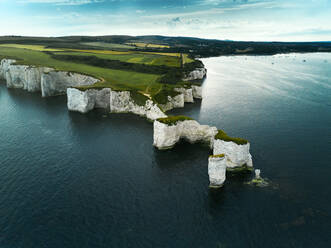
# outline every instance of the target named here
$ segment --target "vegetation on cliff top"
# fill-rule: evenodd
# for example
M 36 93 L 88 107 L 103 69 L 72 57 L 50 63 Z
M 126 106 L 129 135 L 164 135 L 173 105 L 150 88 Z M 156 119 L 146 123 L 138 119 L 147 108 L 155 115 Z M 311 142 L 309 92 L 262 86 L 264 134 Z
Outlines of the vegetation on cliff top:
M 216 155 L 211 155 L 208 157 L 213 158 L 221 158 L 225 157 L 225 154 L 218 154 Z
M 222 140 L 228 142 L 233 142 L 239 145 L 243 145 L 248 143 L 248 141 L 244 139 L 240 138 L 236 138 L 228 136 L 223 130 L 218 130 L 218 132 L 215 136 L 215 139 Z
M 156 102 L 160 104 L 166 104 L 168 101 L 168 96 L 173 97 L 177 96 L 178 95 L 182 93 L 175 91 L 174 90 L 175 87 L 171 85 L 166 85 L 164 84 L 158 92 L 152 96 L 152 99 Z
M 104 53 L 104 51 L 100 52 L 84 50 L 85 51 L 60 51 L 55 53 L 55 55 L 60 55 L 83 56 L 95 56 L 101 59 L 117 60 L 119 61 L 136 64 L 150 65 L 157 66 L 180 67 L 180 61 L 178 57 L 174 56 L 162 55 L 150 53 L 134 52 L 125 52 L 119 51 L 121 52 L 114 51 L 111 53 Z
M 93 85 L 76 87 L 81 90 L 94 89 L 110 88 L 114 90 L 126 90 L 132 92 L 138 103 L 145 103 L 146 99 L 150 99 L 159 104 L 166 104 L 169 96 L 173 97 L 181 93 L 174 91 L 174 87 L 181 87 L 192 84 L 181 80 L 185 76 L 189 70 L 193 70 L 201 65 L 186 54 L 171 52 L 164 52 L 163 49 L 169 49 L 169 46 L 157 45 L 148 45 L 142 50 L 136 51 L 139 47 L 126 44 L 105 43 L 87 40 L 79 44 L 67 43 L 61 39 L 40 39 L 40 42 L 31 38 L 21 39 L 17 38 L 18 44 L 15 43 L 15 38 L 11 37 L 6 37 L 13 42 L 4 44 L 0 36 L 0 58 L 9 58 L 16 59 L 16 64 L 44 67 L 49 67 L 59 71 L 63 71 L 74 72 L 90 76 L 100 80 Z M 59 41 L 58 45 L 55 41 Z M 42 45 L 45 41 L 46 45 Z
M 191 118 L 186 116 L 182 116 L 181 115 L 177 116 L 169 116 L 164 118 L 160 118 L 156 120 L 164 124 L 166 124 L 172 126 L 170 125 L 175 125 L 179 122 L 187 120 L 194 120 Z
M 149 100 L 149 98 L 141 93 L 140 93 L 136 91 L 130 91 L 130 95 L 135 104 L 139 105 L 140 106 L 145 106 L 147 100 Z
M 253 167 L 250 167 L 245 164 L 245 165 L 239 167 L 235 167 L 231 168 L 232 167 L 227 167 L 226 170 L 231 173 L 247 173 L 253 171 Z

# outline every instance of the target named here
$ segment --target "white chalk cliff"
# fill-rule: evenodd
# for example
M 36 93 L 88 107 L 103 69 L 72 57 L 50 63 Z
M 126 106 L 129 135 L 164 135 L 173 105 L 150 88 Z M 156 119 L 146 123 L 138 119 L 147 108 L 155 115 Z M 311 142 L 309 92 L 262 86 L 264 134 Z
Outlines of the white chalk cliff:
M 192 85 L 191 88 L 192 86 L 192 91 L 193 97 L 198 99 L 202 99 L 202 86 Z
M 16 60 L 7 59 L 3 59 L 0 63 L 0 77 L 5 80 L 8 88 L 21 88 L 30 92 L 34 92 L 41 91 L 41 78 L 43 73 L 48 72 L 53 69 L 42 67 L 37 67 L 22 65 L 15 65 Z
M 67 88 L 67 106 L 70 111 L 77 111 L 82 113 L 86 113 L 95 108 L 102 108 L 111 112 L 112 113 L 132 113 L 148 118 L 146 119 L 154 120 L 158 118 L 167 117 L 154 102 L 148 99 L 146 100 L 145 104 L 138 105 L 131 96 L 130 91 L 114 91 L 109 88 L 99 89 L 95 89 L 81 90 L 74 88 Z
M 217 172 L 215 164 L 220 163 L 228 169 L 226 170 L 249 169 L 253 168 L 252 157 L 249 150 L 250 148 L 250 143 L 242 144 L 238 144 L 234 142 L 214 138 L 218 132 L 217 128 L 206 125 L 200 125 L 196 120 L 180 120 L 175 122 L 173 117 L 166 120 L 156 120 L 154 123 L 153 145 L 159 149 L 171 149 L 180 139 L 184 139 L 191 143 L 201 141 L 209 144 L 213 151 L 214 156 L 210 158 L 211 168 L 212 168 L 210 174 L 217 178 L 217 173 L 220 173 L 218 180 L 223 177 L 223 171 L 219 170 Z M 224 159 L 216 159 L 220 154 L 224 154 Z
M 82 113 L 86 113 L 95 108 L 100 108 L 109 110 L 110 106 L 110 90 L 109 88 L 99 89 L 89 89 L 84 91 L 76 89 L 77 88 L 68 88 L 67 91 L 67 105 L 69 110 L 72 111 L 77 111 Z
M 42 96 L 44 97 L 57 95 L 61 95 L 66 93 L 67 88 L 71 87 L 92 85 L 98 81 L 98 79 L 88 76 L 76 73 L 58 71 L 53 70 L 47 73 L 43 73 L 41 77 L 41 88 Z
M 204 142 L 210 144 L 213 138 L 217 132 L 217 127 L 211 127 L 207 125 L 200 125 L 197 121 L 193 120 L 189 120 L 179 121 L 172 125 L 165 124 L 157 120 L 154 123 L 154 140 L 153 145 L 159 149 L 169 149 L 173 147 L 180 139 L 184 139 L 191 143 L 200 142 Z
M 16 61 L 11 59 L 3 59 L 0 63 L 0 77 L 5 79 L 8 88 L 21 88 L 30 92 L 36 92 L 40 91 L 43 97 L 65 94 L 68 87 L 80 86 L 85 85 L 89 85 L 93 84 L 99 80 L 89 76 L 83 75 L 76 73 L 65 72 L 61 71 L 57 71 L 51 68 L 20 65 L 15 64 Z
M 253 168 L 252 157 L 249 151 L 250 147 L 250 143 L 239 145 L 231 141 L 215 139 L 215 136 L 218 132 L 217 128 L 206 125 L 200 125 L 196 120 L 180 120 L 171 124 L 166 124 L 156 119 L 167 117 L 164 112 L 171 109 L 184 107 L 184 103 L 189 103 L 194 102 L 194 98 L 202 98 L 202 87 L 194 84 L 190 87 L 174 88 L 179 94 L 173 97 L 169 96 L 167 104 L 159 105 L 146 97 L 146 99 L 134 97 L 133 92 L 129 91 L 116 91 L 109 88 L 80 90 L 74 87 L 94 85 L 99 79 L 76 73 L 57 71 L 51 68 L 22 65 L 15 65 L 16 61 L 11 59 L 2 59 L 0 62 L 0 78 L 5 80 L 8 88 L 21 88 L 30 92 L 40 92 L 43 97 L 65 94 L 67 94 L 67 106 L 70 111 L 77 111 L 82 113 L 86 113 L 96 108 L 101 108 L 114 113 L 131 113 L 145 117 L 150 120 L 154 120 L 154 137 L 153 145 L 159 149 L 168 149 L 173 147 L 179 140 L 184 139 L 191 143 L 202 142 L 208 143 L 213 150 L 214 156 L 209 157 L 208 172 L 211 186 L 218 187 L 222 186 L 226 177 L 226 169 L 233 169 L 244 167 Z M 184 79 L 186 81 L 202 79 L 206 76 L 207 69 L 203 68 L 198 68 L 188 74 Z M 259 178 L 259 171 L 257 171 L 257 178 Z M 219 155 L 224 153 L 224 157 Z
M 157 105 L 151 100 L 147 99 L 145 103 L 146 104 L 142 105 L 137 104 L 131 96 L 130 91 L 117 91 L 111 90 L 110 95 L 110 112 L 113 113 L 131 113 L 146 117 L 146 118 L 150 120 L 154 120 L 160 118 L 166 117 L 166 116 Z
M 59 71 L 46 67 L 39 67 L 23 65 L 16 65 L 16 60 L 10 59 L 2 59 L 0 62 L 0 77 L 5 80 L 8 88 L 21 88 L 30 92 L 40 92 L 43 97 L 67 94 L 69 99 L 67 103 L 69 111 L 76 111 L 85 113 L 95 108 L 103 108 L 114 113 L 119 113 L 128 112 L 144 116 L 152 120 L 167 116 L 162 112 L 177 108 L 183 108 L 185 102 L 193 102 L 195 98 L 201 98 L 201 87 L 194 85 L 189 88 L 176 88 L 175 90 L 181 94 L 173 97 L 168 96 L 168 103 L 161 105 L 155 104 L 152 100 L 148 100 L 144 106 L 140 106 L 134 103 L 129 91 L 118 92 L 112 91 L 109 88 L 101 90 L 97 89 L 90 89 L 83 91 L 72 88 L 79 86 L 87 86 L 96 83 L 99 79 L 77 73 Z M 163 111 L 158 107 L 160 106 Z M 198 72 L 193 73 L 194 75 Z
M 210 184 L 210 187 L 219 188 L 217 187 L 222 187 L 226 179 L 226 159 L 223 153 L 219 155 L 213 156 L 209 156 L 208 163 L 208 172 Z
M 218 139 L 214 139 L 213 144 L 213 153 L 214 155 L 221 154 L 225 154 L 226 160 L 227 168 L 231 170 L 232 169 L 245 166 L 251 168 L 253 167 L 252 158 L 252 157 L 249 150 L 250 150 L 250 143 L 239 145 L 231 141 L 225 141 Z
M 203 79 L 206 75 L 207 73 L 207 69 L 205 68 L 196 68 L 196 69 L 192 71 L 183 79 L 184 81 L 199 80 Z
M 194 102 L 194 98 L 198 99 L 202 99 L 202 86 L 192 85 L 191 88 L 183 88 L 185 87 L 179 88 L 174 88 L 174 92 L 182 93 L 175 96 L 167 96 L 168 100 L 166 104 L 159 104 L 163 111 L 165 112 L 171 110 L 175 108 L 183 108 L 186 102 L 187 103 L 192 103 Z
M 192 103 L 194 102 L 193 89 L 191 88 L 175 88 L 174 91 L 181 93 L 184 95 L 184 102 L 187 103 Z
M 163 111 L 165 112 L 175 108 L 183 108 L 184 106 L 185 101 L 184 100 L 184 94 L 179 94 L 173 97 L 169 96 L 168 95 L 167 103 L 165 104 L 159 104 Z

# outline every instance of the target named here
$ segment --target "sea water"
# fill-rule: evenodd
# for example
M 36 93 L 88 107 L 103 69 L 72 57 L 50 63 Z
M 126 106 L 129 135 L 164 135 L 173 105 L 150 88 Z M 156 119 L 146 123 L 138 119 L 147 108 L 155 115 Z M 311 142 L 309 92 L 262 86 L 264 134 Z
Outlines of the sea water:
M 203 84 L 203 99 L 169 114 L 184 114 L 194 118 L 203 124 L 213 125 L 233 136 L 250 140 L 254 166 L 262 171 L 262 176 L 271 181 L 270 187 L 260 188 L 245 184 L 254 176 L 249 174 L 228 174 L 224 187 L 219 190 L 210 190 L 207 171 L 209 148 L 200 144 L 193 145 L 182 142 L 170 151 L 158 151 L 153 146 L 153 125 L 142 118 L 129 114 L 110 114 L 96 110 L 85 115 L 67 111 L 66 97 L 41 98 L 39 93 L 29 93 L 18 89 L 7 89 L 4 83 L 0 84 L 0 248 L 75 247 L 227 247 L 331 247 L 331 183 L 331 53 L 295 54 L 269 56 L 233 56 L 202 59 L 209 73 Z

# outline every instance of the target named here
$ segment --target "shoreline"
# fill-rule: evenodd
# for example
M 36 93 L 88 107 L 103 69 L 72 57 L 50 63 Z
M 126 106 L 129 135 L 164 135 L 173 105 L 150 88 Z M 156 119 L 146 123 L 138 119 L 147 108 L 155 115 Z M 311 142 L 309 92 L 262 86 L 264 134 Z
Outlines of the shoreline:
M 34 67 L 15 64 L 15 60 L 2 59 L 0 65 L 0 75 L 5 81 L 8 88 L 20 88 L 30 92 L 41 92 L 42 97 L 48 97 L 58 95 L 67 95 L 67 107 L 69 111 L 76 111 L 84 114 L 96 108 L 104 109 L 112 113 L 131 113 L 145 117 L 154 123 L 154 146 L 161 150 L 172 148 L 178 141 L 183 139 L 193 143 L 203 141 L 209 143 L 210 148 L 214 150 L 214 155 L 225 154 L 227 161 L 229 161 L 226 166 L 232 168 L 253 167 L 249 150 L 249 144 L 243 155 L 239 148 L 244 144 L 235 144 L 233 140 L 224 140 L 227 141 L 215 150 L 214 144 L 217 144 L 217 128 L 204 125 L 200 125 L 197 121 L 184 119 L 184 121 L 177 119 L 174 123 L 164 124 L 160 123 L 161 119 L 174 118 L 166 116 L 165 112 L 175 108 L 184 108 L 185 103 L 193 103 L 195 98 L 202 99 L 202 86 L 191 85 L 191 87 L 175 88 L 173 89 L 178 92 L 176 96 L 167 96 L 167 103 L 164 105 L 156 103 L 151 99 L 141 94 L 144 98 L 138 100 L 131 91 L 115 91 L 110 88 L 80 90 L 76 86 L 88 86 L 96 83 L 98 79 L 75 73 L 54 71 L 54 69 L 45 67 L 38 68 Z M 208 71 L 204 68 L 197 68 L 190 72 L 186 81 L 200 79 L 204 79 Z M 222 177 L 225 175 L 223 171 L 215 170 L 214 174 L 209 172 L 210 178 L 215 177 L 215 173 L 221 173 Z M 236 157 L 244 156 L 241 160 Z M 176 126 L 182 122 L 183 126 Z M 176 138 L 169 138 L 175 134 Z M 225 178 L 222 182 L 223 185 Z

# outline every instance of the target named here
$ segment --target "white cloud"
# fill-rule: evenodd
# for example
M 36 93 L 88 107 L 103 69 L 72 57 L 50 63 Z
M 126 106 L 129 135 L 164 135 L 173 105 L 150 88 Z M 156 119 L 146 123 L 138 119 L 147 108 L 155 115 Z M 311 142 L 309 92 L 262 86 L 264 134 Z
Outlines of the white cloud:
M 104 2 L 104 0 L 22 0 L 21 3 L 32 3 L 47 4 L 64 5 L 80 5 L 96 3 Z
M 177 36 L 191 36 L 220 39 L 269 41 L 273 40 L 288 41 L 330 40 L 330 34 L 331 20 L 329 16 L 331 6 L 327 4 L 326 0 L 311 0 L 306 2 L 299 0 L 295 3 L 282 0 L 269 0 L 265 1 L 257 0 L 236 0 L 236 4 L 214 5 L 210 7 L 188 8 L 184 10 L 179 8 L 171 8 L 159 11 L 144 10 L 140 5 L 132 9 L 115 10 L 109 9 L 109 12 L 95 12 L 91 11 L 87 14 L 79 11 L 75 12 L 69 11 L 63 7 L 54 14 L 41 12 L 37 15 L 18 18 L 13 14 L 13 9 L 9 11 L 0 11 L 0 15 L 4 15 L 0 31 L 0 35 L 8 34 L 52 36 L 73 35 L 108 35 L 113 34 L 146 35 L 155 34 Z M 59 5 L 74 5 L 101 2 L 100 0 L 18 0 L 25 3 L 41 3 Z M 204 0 L 209 2 L 230 3 L 234 0 Z M 324 1 L 324 8 L 314 6 L 315 1 Z M 1 4 L 6 0 L 0 0 Z M 130 1 L 128 0 L 116 0 L 120 1 Z
M 136 10 L 137 15 L 138 14 L 142 14 L 146 12 L 147 11 L 143 10 L 137 9 L 139 10 Z

